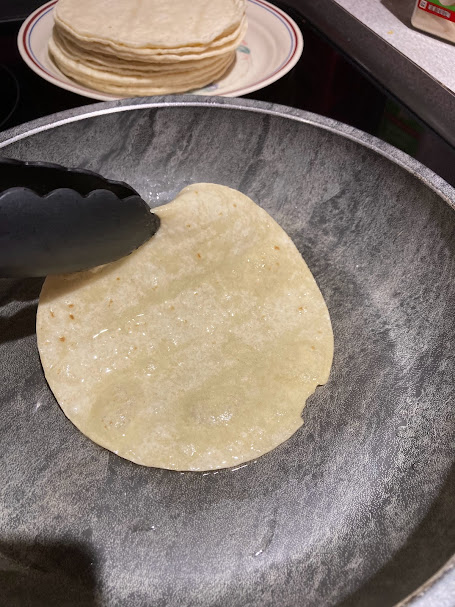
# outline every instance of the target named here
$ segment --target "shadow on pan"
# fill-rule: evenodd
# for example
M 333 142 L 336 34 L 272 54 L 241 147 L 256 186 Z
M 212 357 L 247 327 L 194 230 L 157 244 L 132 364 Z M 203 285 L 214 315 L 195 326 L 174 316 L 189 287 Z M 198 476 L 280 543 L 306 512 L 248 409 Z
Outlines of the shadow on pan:
M 63 542 L 47 543 L 36 542 L 0 542 L 0 587 L 3 598 L 7 598 L 8 607 L 99 607 L 102 603 L 97 587 L 96 561 L 93 553 L 86 545 Z M 441 533 L 447 534 L 447 519 L 453 516 L 453 497 L 455 493 L 455 468 L 452 468 L 439 496 L 415 532 L 387 565 L 362 588 L 336 607 L 388 607 L 394 605 L 422 584 L 441 567 L 451 554 L 441 554 L 439 546 Z M 455 546 L 455 526 L 453 522 L 450 531 Z
M 54 543 L 42 543 L 38 540 L 33 542 L 0 542 L 0 592 L 8 607 L 97 607 L 101 604 L 96 591 L 96 566 L 93 554 L 87 547 L 58 541 Z
M 444 565 L 455 552 L 455 515 L 454 508 L 455 486 L 455 466 L 453 466 L 445 482 L 437 499 L 432 505 L 424 518 L 405 544 L 394 556 L 374 577 L 347 599 L 339 603 L 335 607 L 391 607 L 405 598 L 429 579 Z
M 32 278 L 25 280 L 20 280 L 0 279 L 0 308 L 7 310 L 8 315 L 0 314 L 0 343 L 13 342 L 21 338 L 34 334 L 36 329 L 36 312 L 38 303 L 38 299 L 43 282 L 43 278 Z
M 93 551 L 82 542 L 78 543 L 61 540 L 50 543 L 38 540 L 32 541 L 0 541 L 0 603 L 9 607 L 80 607 L 96 607 L 100 604 L 96 588 L 96 565 Z M 2 295 L 0 304 L 9 314 L 0 316 L 0 344 L 35 334 L 37 301 L 44 279 L 17 280 L 0 280 Z

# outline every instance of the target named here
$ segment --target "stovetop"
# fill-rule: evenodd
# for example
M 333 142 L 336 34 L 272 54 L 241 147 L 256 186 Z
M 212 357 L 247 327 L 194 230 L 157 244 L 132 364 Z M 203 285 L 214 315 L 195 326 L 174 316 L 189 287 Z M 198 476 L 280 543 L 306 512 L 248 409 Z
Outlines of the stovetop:
M 339 49 L 309 22 L 305 18 L 304 14 L 280 2 L 275 2 L 295 19 L 302 31 L 304 42 L 304 50 L 301 59 L 292 71 L 279 81 L 246 97 L 286 105 L 320 114 L 346 123 L 376 136 L 401 149 L 417 159 L 455 186 L 455 149 L 379 84 L 374 77 Z M 0 131 L 48 114 L 93 103 L 92 100 L 59 88 L 40 78 L 25 65 L 18 52 L 16 40 L 22 21 L 18 19 L 0 22 L 0 73 L 1 83 L 0 108 Z

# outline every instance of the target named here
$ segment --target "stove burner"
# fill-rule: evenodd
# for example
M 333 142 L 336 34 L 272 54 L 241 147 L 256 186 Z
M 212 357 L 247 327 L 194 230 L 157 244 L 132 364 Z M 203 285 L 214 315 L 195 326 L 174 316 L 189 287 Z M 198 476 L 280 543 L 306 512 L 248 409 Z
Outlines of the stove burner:
M 0 100 L 0 129 L 6 123 L 16 110 L 20 97 L 19 84 L 16 78 L 9 68 L 4 65 L 0 65 L 0 78 L 2 93 Z

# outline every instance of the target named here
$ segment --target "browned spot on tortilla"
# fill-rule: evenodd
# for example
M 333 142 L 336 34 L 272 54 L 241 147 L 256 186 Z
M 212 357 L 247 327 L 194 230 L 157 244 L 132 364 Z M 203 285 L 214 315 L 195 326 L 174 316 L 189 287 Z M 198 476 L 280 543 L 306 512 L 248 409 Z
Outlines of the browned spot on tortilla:
M 73 314 L 69 314 L 69 318 L 72 319 L 74 319 L 74 315 Z
M 50 313 L 51 317 L 55 317 L 55 315 L 53 311 L 51 309 Z
M 280 247 L 276 245 L 274 247 L 275 250 L 280 250 Z
M 58 339 L 62 342 L 66 341 L 65 340 L 65 337 L 63 336 L 62 336 Z

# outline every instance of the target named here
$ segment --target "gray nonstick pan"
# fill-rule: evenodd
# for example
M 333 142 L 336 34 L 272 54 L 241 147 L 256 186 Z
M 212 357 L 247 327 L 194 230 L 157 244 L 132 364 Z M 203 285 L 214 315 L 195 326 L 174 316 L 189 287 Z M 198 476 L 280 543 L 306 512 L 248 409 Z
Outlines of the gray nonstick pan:
M 0 134 L 0 155 L 23 160 L 39 160 L 93 171 L 131 185 L 151 207 L 170 201 L 187 183 L 215 182 L 241 190 L 268 211 L 291 236 L 313 272 L 330 310 L 335 338 L 335 358 L 329 382 L 316 390 L 303 412 L 304 426 L 289 440 L 270 453 L 243 467 L 210 473 L 180 473 L 138 466 L 101 448 L 82 435 L 64 416 L 45 381 L 36 345 L 35 316 L 42 279 L 0 280 L 0 358 L 1 362 L 0 425 L 0 603 L 10 606 L 111 606 L 387 607 L 400 603 L 415 607 L 441 607 L 455 604 L 455 574 L 450 559 L 455 550 L 455 425 L 454 380 L 455 342 L 455 191 L 429 170 L 389 145 L 340 123 L 294 109 L 247 100 L 180 96 L 101 103 L 51 116 Z

